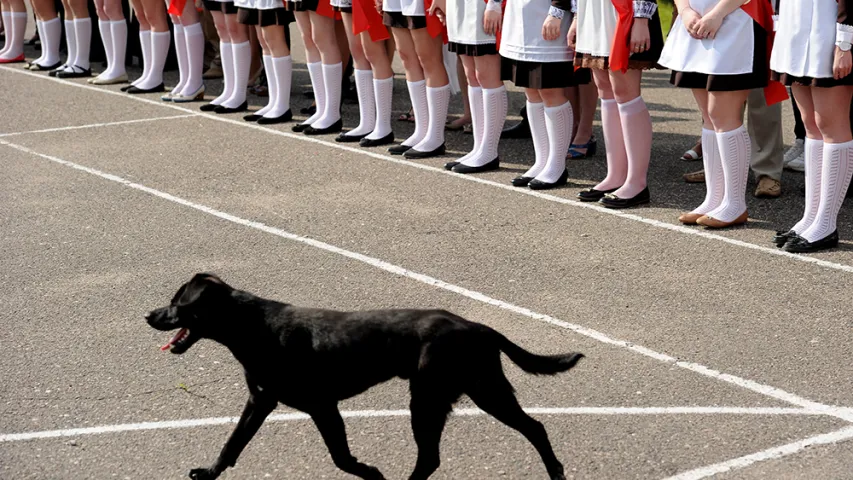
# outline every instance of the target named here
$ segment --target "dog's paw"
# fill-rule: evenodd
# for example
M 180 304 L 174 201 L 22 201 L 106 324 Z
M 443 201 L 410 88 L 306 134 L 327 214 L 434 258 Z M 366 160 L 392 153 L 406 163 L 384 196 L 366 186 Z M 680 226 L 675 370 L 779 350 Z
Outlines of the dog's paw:
M 214 480 L 219 476 L 214 471 L 208 468 L 197 468 L 189 471 L 189 477 L 193 480 Z
M 370 466 L 364 479 L 375 480 L 387 480 L 380 471 L 380 470 L 375 467 Z

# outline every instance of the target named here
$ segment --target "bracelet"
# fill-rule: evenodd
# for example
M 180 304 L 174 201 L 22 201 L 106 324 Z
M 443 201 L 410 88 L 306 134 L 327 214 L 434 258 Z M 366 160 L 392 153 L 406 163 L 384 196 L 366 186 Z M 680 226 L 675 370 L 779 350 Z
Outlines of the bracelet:
M 548 13 L 549 16 L 559 19 L 563 19 L 565 14 L 565 10 L 558 8 L 554 6 L 551 6 Z
M 637 18 L 651 19 L 654 15 L 657 10 L 657 4 L 653 2 L 645 0 L 633 0 L 634 17 Z

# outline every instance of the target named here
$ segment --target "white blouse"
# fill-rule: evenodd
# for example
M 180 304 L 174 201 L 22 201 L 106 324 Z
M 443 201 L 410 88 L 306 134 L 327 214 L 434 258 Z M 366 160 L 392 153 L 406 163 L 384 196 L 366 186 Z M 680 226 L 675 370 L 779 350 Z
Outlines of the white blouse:
M 835 45 L 837 34 L 846 28 L 842 25 L 836 26 L 838 7 L 837 2 L 822 0 L 782 0 L 780 7 L 779 18 L 771 61 L 771 70 L 797 77 L 824 78 L 832 78 Z

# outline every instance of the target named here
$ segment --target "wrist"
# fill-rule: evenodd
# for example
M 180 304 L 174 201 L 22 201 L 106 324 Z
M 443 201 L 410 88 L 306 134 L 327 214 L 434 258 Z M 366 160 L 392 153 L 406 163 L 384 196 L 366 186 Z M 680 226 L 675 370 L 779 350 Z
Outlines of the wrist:
M 564 18 L 565 14 L 565 10 L 552 6 L 551 6 L 548 13 L 548 17 L 550 18 L 554 18 L 560 20 Z

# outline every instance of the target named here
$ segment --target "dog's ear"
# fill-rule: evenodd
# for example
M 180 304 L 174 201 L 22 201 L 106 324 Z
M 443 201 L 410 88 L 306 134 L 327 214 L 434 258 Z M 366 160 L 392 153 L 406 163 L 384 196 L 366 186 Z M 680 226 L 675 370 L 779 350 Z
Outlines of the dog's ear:
M 225 282 L 219 277 L 215 274 L 211 273 L 202 272 L 196 274 L 190 282 L 201 281 L 208 281 L 216 284 L 225 285 Z
M 198 273 L 188 283 L 184 284 L 175 296 L 172 303 L 179 306 L 186 306 L 196 302 L 207 289 L 214 288 L 228 287 L 218 276 L 206 273 Z

